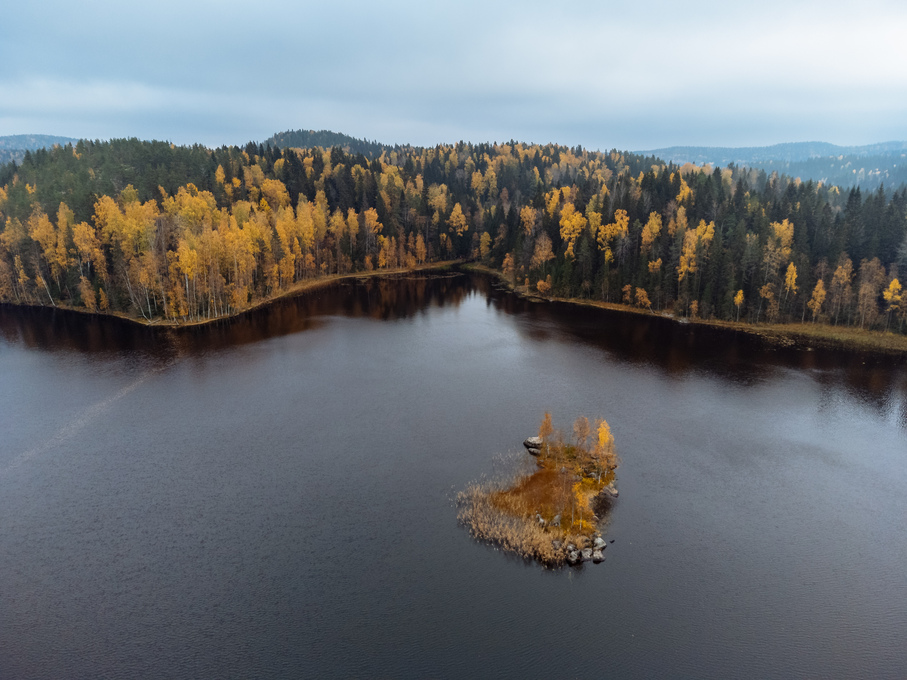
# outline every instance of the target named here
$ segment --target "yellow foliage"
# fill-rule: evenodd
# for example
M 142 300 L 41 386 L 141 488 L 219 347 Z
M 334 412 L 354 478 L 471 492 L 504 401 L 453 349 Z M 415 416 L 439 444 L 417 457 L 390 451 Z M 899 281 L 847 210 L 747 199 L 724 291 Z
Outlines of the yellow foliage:
M 598 232 L 598 239 L 599 247 L 605 254 L 606 261 L 611 261 L 613 257 L 610 244 L 613 239 L 620 237 L 626 237 L 628 234 L 629 218 L 627 212 L 622 209 L 617 209 L 614 214 L 614 222 L 601 227 Z
M 507 280 L 513 280 L 515 271 L 514 259 L 511 253 L 507 253 L 504 258 L 502 265 L 502 272 Z
M 771 223 L 770 227 L 781 251 L 785 258 L 790 256 L 793 238 L 794 225 L 786 219 L 780 223 L 776 222 Z
M 243 180 L 247 188 L 255 187 L 259 187 L 264 179 L 264 174 L 262 168 L 256 164 L 243 166 Z
M 813 315 L 814 322 L 821 312 L 822 307 L 826 298 L 826 291 L 823 281 L 819 279 L 813 292 L 810 300 L 808 306 Z
M 376 235 L 383 230 L 383 226 L 379 220 L 377 210 L 373 208 L 369 208 L 363 213 L 366 231 Z
M 442 184 L 441 185 L 433 184 L 429 186 L 428 195 L 428 203 L 436 212 L 446 212 L 448 200 L 448 189 L 446 185 Z
M 290 198 L 288 192 L 284 183 L 279 180 L 273 179 L 264 179 L 261 184 L 261 191 L 271 207 L 275 210 L 280 207 L 285 207 L 290 205 Z
M 680 179 L 680 189 L 675 199 L 678 204 L 682 203 L 689 198 L 692 197 L 692 189 L 690 188 L 681 174 Z
M 217 208 L 215 197 L 208 191 L 199 191 L 192 183 L 179 188 L 176 195 L 172 197 L 164 196 L 162 202 L 163 212 L 177 222 L 182 228 L 196 233 L 203 228 L 211 228 Z
M 623 296 L 622 299 L 623 303 L 628 305 L 631 304 L 632 298 L 632 290 L 633 288 L 631 284 L 627 284 L 622 288 L 622 292 Z
M 90 283 L 85 276 L 81 276 L 79 286 L 80 296 L 85 307 L 91 311 L 95 311 L 97 306 L 96 296 Z
M 684 206 L 678 207 L 675 215 L 669 222 L 667 229 L 668 235 L 672 237 L 678 232 L 684 233 L 688 225 L 686 215 L 686 211 Z
M 641 246 L 640 251 L 643 255 L 647 254 L 656 239 L 660 233 L 662 226 L 662 219 L 660 214 L 652 211 L 647 222 L 643 229 L 641 236 Z
M 520 218 L 521 224 L 526 236 L 531 236 L 535 228 L 537 217 L 537 213 L 532 207 L 527 205 L 520 210 Z
M 786 271 L 784 288 L 787 292 L 796 294 L 798 290 L 796 283 L 797 277 L 797 271 L 794 264 L 790 263 Z
M 427 257 L 427 250 L 424 239 L 420 232 L 416 240 L 415 253 L 417 261 L 420 264 L 425 262 Z
M 546 210 L 549 217 L 553 217 L 561 200 L 561 192 L 558 190 L 554 190 L 546 193 Z
M 567 257 L 574 257 L 574 246 L 577 239 L 585 228 L 587 223 L 586 218 L 580 213 L 576 211 L 573 203 L 568 203 L 561 209 L 560 230 L 561 239 L 567 244 L 566 253 Z
M 714 222 L 707 223 L 702 219 L 696 229 L 684 232 L 683 246 L 678 268 L 678 281 L 682 281 L 687 274 L 695 273 L 698 269 L 698 263 L 700 256 L 704 256 L 714 236 Z
M 597 431 L 597 442 L 600 449 L 604 451 L 610 451 L 614 445 L 614 440 L 611 432 L 610 427 L 606 421 L 603 419 L 599 421 Z
M 888 311 L 891 312 L 899 309 L 902 301 L 902 287 L 898 279 L 894 277 L 887 288 L 882 293 L 884 299 L 888 305 Z
M 589 229 L 592 236 L 596 238 L 601 227 L 602 221 L 602 214 L 592 209 L 591 202 L 587 206 L 586 217 Z
M 462 236 L 463 233 L 468 230 L 468 224 L 460 203 L 459 202 L 455 204 L 448 220 L 451 230 L 457 234 Z
M 487 232 L 483 232 L 480 238 L 480 255 L 484 261 L 489 258 L 491 251 L 491 242 L 492 240 L 490 234 Z

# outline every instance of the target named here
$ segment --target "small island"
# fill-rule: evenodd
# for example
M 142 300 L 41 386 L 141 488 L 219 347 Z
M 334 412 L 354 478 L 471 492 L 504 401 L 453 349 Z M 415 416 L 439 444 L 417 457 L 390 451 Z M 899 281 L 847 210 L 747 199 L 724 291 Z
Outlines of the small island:
M 477 539 L 495 544 L 503 549 L 540 562 L 547 566 L 576 565 L 586 561 L 602 562 L 607 544 L 599 530 L 599 524 L 618 496 L 615 471 L 619 463 L 609 425 L 602 418 L 590 426 L 589 419 L 582 415 L 574 421 L 572 439 L 553 428 L 550 413 L 545 413 L 537 436 L 528 438 L 523 444 L 535 461 L 534 472 L 519 475 L 509 483 L 497 481 L 472 483 L 458 495 L 459 519 Z

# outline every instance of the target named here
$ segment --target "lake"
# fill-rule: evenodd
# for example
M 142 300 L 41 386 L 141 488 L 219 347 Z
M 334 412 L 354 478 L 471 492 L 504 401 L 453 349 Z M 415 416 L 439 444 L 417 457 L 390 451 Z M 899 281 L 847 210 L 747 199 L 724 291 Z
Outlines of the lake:
M 59 311 L 0 307 L 0 678 L 385 677 L 903 677 L 907 670 L 907 376 L 902 358 L 771 346 L 749 336 L 644 316 L 521 300 L 480 275 L 450 273 L 342 283 L 208 326 L 176 331 Z M 549 570 L 476 542 L 456 520 L 455 494 L 473 480 L 512 469 L 547 409 L 565 430 L 579 414 L 609 420 L 622 461 L 618 474 L 619 497 L 604 533 L 610 543 L 604 564 Z

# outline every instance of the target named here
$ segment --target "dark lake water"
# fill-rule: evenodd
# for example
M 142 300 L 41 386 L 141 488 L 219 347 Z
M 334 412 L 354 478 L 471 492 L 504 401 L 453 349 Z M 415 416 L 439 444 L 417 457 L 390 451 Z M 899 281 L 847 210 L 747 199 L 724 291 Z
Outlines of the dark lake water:
M 175 333 L 62 312 L 0 308 L 0 678 L 500 677 L 903 678 L 907 673 L 907 376 L 900 358 L 766 347 L 752 338 L 645 317 L 518 300 L 479 276 L 449 275 L 340 284 L 215 326 Z M 500 471 L 547 409 L 564 428 L 579 414 L 609 419 L 623 463 L 618 473 L 621 496 L 610 518 L 605 564 L 548 571 L 475 542 L 457 522 L 453 496 L 471 480 Z

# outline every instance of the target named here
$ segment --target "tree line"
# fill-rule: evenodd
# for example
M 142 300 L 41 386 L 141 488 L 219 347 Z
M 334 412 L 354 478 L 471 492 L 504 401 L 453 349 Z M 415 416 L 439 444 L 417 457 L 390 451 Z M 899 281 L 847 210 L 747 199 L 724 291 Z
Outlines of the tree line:
M 252 144 L 214 149 L 132 139 L 79 143 L 29 152 L 21 163 L 0 167 L 0 301 L 81 307 L 154 319 L 196 321 L 232 314 L 305 279 L 334 274 L 415 266 L 442 259 L 475 259 L 500 270 L 517 285 L 545 295 L 593 298 L 696 317 L 771 322 L 803 320 L 903 330 L 905 319 L 898 268 L 907 264 L 907 190 L 860 192 L 744 168 L 677 165 L 641 155 L 512 142 L 386 148 L 371 158 L 336 147 L 289 148 Z

